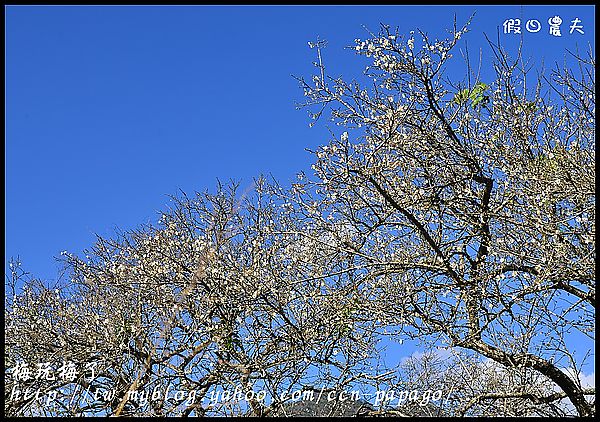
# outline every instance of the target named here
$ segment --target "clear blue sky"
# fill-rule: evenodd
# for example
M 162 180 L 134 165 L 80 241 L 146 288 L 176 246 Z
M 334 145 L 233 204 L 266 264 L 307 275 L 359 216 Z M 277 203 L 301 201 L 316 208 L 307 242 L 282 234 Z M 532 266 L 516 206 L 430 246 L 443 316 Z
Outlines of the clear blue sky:
M 418 28 L 440 38 L 456 14 L 459 25 L 476 11 L 470 34 L 464 38 L 472 52 L 485 47 L 484 32 L 495 40 L 498 27 L 505 46 L 517 46 L 520 36 L 502 33 L 502 22 L 509 18 L 537 19 L 543 24 L 540 33 L 529 33 L 522 28 L 525 52 L 550 64 L 563 58 L 565 49 L 583 48 L 594 39 L 594 6 L 512 6 L 279 6 L 99 7 L 7 6 L 6 12 L 5 269 L 10 256 L 20 256 L 25 269 L 44 279 L 56 279 L 58 267 L 53 258 L 63 250 L 77 253 L 94 243 L 94 234 L 112 235 L 114 228 L 131 229 L 144 222 L 156 221 L 157 213 L 180 188 L 187 192 L 214 188 L 216 180 L 241 179 L 247 184 L 259 173 L 271 173 L 287 185 L 299 170 L 310 171 L 311 155 L 304 150 L 327 142 L 328 134 L 325 123 L 309 130 L 307 113 L 294 107 L 304 97 L 292 75 L 311 76 L 314 53 L 306 44 L 318 36 L 330 42 L 324 53 L 328 67 L 334 75 L 357 76 L 366 62 L 343 48 L 352 44 L 354 39 L 369 37 L 362 25 L 377 33 L 380 22 L 399 27 L 402 33 Z M 548 35 L 548 17 L 562 16 L 562 38 Z M 585 34 L 569 33 L 570 20 L 580 18 Z

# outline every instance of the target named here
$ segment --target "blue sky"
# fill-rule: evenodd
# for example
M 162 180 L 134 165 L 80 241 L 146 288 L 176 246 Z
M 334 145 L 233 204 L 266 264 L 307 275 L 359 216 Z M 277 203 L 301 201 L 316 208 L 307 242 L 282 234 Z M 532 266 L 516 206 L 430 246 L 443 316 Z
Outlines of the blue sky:
M 295 109 L 295 102 L 303 100 L 302 93 L 292 75 L 311 76 L 314 53 L 306 44 L 317 37 L 329 41 L 323 57 L 333 75 L 358 76 L 366 62 L 346 48 L 356 39 L 369 37 L 363 26 L 377 33 L 380 22 L 399 27 L 402 33 L 419 28 L 435 37 L 442 37 L 456 14 L 459 25 L 475 12 L 470 34 L 464 38 L 472 55 L 482 46 L 487 53 L 483 32 L 495 39 L 499 27 L 502 42 L 509 48 L 517 45 L 521 36 L 502 33 L 502 23 L 507 18 L 538 19 L 544 28 L 536 34 L 522 30 L 525 50 L 535 60 L 562 61 L 565 49 L 583 48 L 593 40 L 594 6 L 514 6 L 188 6 L 172 7 L 98 6 L 94 7 L 6 6 L 5 268 L 9 257 L 19 255 L 26 270 L 44 279 L 56 279 L 59 267 L 53 259 L 63 250 L 77 253 L 94 243 L 94 233 L 110 236 L 116 227 L 127 229 L 155 219 L 168 202 L 167 195 L 215 188 L 216 180 L 243 179 L 242 187 L 260 173 L 271 173 L 286 184 L 301 170 L 310 171 L 311 155 L 304 149 L 318 146 L 329 139 L 326 123 L 309 129 L 307 112 Z M 556 15 L 563 17 L 562 38 L 548 35 L 547 18 Z M 580 18 L 585 34 L 567 33 L 571 19 Z

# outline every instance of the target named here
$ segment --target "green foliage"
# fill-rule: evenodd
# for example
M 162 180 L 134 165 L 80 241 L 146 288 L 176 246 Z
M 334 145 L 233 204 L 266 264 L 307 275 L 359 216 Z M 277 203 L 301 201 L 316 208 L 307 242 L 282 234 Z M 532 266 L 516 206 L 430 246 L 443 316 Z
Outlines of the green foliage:
M 471 92 L 467 89 L 463 89 L 456 94 L 453 99 L 452 102 L 460 105 L 465 103 L 468 99 Z
M 242 345 L 240 339 L 233 333 L 226 337 L 224 343 L 226 349 L 233 352 L 234 351 L 236 347 L 241 349 Z
M 477 82 L 471 90 L 467 89 L 460 90 L 453 98 L 452 103 L 460 105 L 465 104 L 469 100 L 471 100 L 471 106 L 475 108 L 476 106 L 485 107 L 489 101 L 489 96 L 485 95 L 485 92 L 489 89 L 488 85 L 482 82 Z
M 348 322 L 353 320 L 355 314 L 358 310 L 360 302 L 359 298 L 355 296 L 352 299 L 351 303 L 347 305 L 342 309 L 340 321 L 338 325 L 338 331 L 340 336 L 344 337 L 348 335 L 352 330 L 352 323 Z
M 538 109 L 534 101 L 531 102 L 526 102 L 525 104 L 517 106 L 517 112 L 521 112 L 532 113 L 536 111 Z

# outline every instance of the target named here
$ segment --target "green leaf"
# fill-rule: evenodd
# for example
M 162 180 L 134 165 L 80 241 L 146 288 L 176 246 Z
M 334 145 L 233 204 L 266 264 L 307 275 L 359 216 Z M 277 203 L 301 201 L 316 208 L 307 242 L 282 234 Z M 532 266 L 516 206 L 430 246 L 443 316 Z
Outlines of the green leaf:
M 535 103 L 536 102 L 528 102 L 525 107 L 527 111 L 532 112 L 534 112 L 538 109 Z
M 482 82 L 477 82 L 471 90 L 467 89 L 460 90 L 453 98 L 452 103 L 463 104 L 470 99 L 472 107 L 481 106 L 485 106 L 489 101 L 489 97 L 483 94 L 489 89 L 489 86 Z
M 481 104 L 482 106 L 486 105 L 489 100 L 489 97 L 485 96 L 484 93 L 488 88 L 487 84 L 480 82 L 473 87 L 469 96 L 472 102 L 472 106 L 475 107 Z
M 225 339 L 225 348 L 231 351 L 234 351 L 235 347 L 235 346 L 240 347 L 241 347 L 241 342 L 237 336 L 233 334 L 232 334 Z
M 456 94 L 453 99 L 452 102 L 458 104 L 462 104 L 466 102 L 468 100 L 469 96 L 469 90 L 467 89 L 463 89 Z
M 535 102 L 526 102 L 526 103 L 522 105 L 518 105 L 516 109 L 519 113 L 521 112 L 532 113 L 538 110 L 538 107 L 537 107 Z
M 479 95 L 483 94 L 489 87 L 488 85 L 482 82 L 477 82 L 479 83 L 476 83 L 472 90 L 472 93 Z

